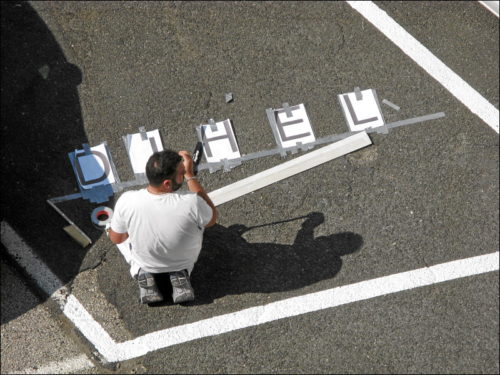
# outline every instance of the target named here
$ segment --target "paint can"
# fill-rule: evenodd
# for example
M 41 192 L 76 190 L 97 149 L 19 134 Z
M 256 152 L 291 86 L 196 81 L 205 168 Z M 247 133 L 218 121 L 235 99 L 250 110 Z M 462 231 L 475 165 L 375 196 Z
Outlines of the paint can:
M 100 229 L 104 229 L 107 223 L 110 223 L 113 215 L 113 211 L 111 208 L 104 206 L 100 206 L 95 208 L 92 212 L 91 217 L 92 222 L 96 227 Z

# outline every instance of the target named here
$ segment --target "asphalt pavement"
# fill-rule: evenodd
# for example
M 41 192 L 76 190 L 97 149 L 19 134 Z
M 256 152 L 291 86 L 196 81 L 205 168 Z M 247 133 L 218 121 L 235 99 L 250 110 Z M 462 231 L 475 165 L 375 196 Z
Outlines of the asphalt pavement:
M 2 6 L 2 220 L 8 222 L 117 343 L 166 329 L 371 279 L 499 251 L 499 183 L 498 134 L 345 2 L 11 2 Z M 59 205 L 64 212 L 87 232 L 95 243 L 84 250 L 63 232 L 64 220 L 46 203 L 46 199 L 79 191 L 67 154 L 87 143 L 94 146 L 106 140 L 122 182 L 134 179 L 121 136 L 137 132 L 140 126 L 161 131 L 164 148 L 192 150 L 197 140 L 195 126 L 231 118 L 242 155 L 276 147 L 265 109 L 304 103 L 318 138 L 348 131 L 337 97 L 356 88 L 376 90 L 379 100 L 386 99 L 400 107 L 381 106 L 386 123 L 444 111 L 444 118 L 391 129 L 388 134 L 371 134 L 372 145 L 219 206 L 219 225 L 206 230 L 202 252 L 191 277 L 198 299 L 189 305 L 140 306 L 137 287 L 116 247 L 90 223 L 90 213 L 96 205 L 80 199 Z M 84 353 L 93 363 L 93 372 L 194 373 L 499 373 L 498 271 L 454 280 L 257 325 L 156 350 L 120 363 L 103 363 L 95 348 L 52 306 L 49 311 L 64 335 L 72 338 L 67 357 Z M 375 2 L 428 49 L 498 109 L 499 105 L 498 19 L 476 2 L 404 2 Z M 304 154 L 283 157 L 277 155 L 246 162 L 228 172 L 200 171 L 200 180 L 209 192 Z M 5 297 L 2 301 L 2 358 L 7 337 L 5 328 L 33 309 L 53 302 L 38 293 L 35 301 L 4 316 Z M 2 373 L 23 370 L 23 362 L 2 360 Z M 232 91 L 235 101 L 226 104 L 224 94 Z M 43 347 L 43 338 L 29 348 Z M 107 205 L 112 206 L 119 193 Z

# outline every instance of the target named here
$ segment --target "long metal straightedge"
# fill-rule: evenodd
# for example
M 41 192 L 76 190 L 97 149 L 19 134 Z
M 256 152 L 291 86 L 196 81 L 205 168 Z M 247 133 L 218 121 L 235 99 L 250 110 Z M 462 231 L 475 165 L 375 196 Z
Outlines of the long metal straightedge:
M 244 155 L 239 158 L 227 160 L 225 163 L 221 162 L 204 163 L 199 165 L 198 170 L 211 169 L 218 169 L 223 167 L 227 164 L 239 165 L 243 162 L 279 154 L 286 154 L 286 152 L 295 153 L 301 150 L 306 151 L 315 146 L 338 141 L 359 133 L 360 132 L 348 132 L 319 138 L 312 142 L 306 144 L 283 148 L 280 147 L 272 149 L 260 151 Z M 394 128 L 423 122 L 440 118 L 445 117 L 445 113 L 443 112 L 434 113 L 426 115 L 388 123 L 383 126 L 387 131 Z M 382 127 L 376 128 L 368 128 L 364 130 L 367 133 L 373 133 L 380 132 Z
M 252 153 L 244 155 L 239 158 L 231 160 L 226 160 L 227 165 L 233 163 L 238 166 L 243 162 L 279 154 L 286 152 L 295 153 L 300 150 L 305 151 L 315 146 L 339 141 L 360 133 L 358 132 L 347 132 L 339 134 L 332 135 L 316 139 L 316 141 L 307 144 L 294 146 L 287 148 L 276 148 Z M 444 111 L 431 114 L 397 121 L 385 124 L 384 128 L 389 129 L 423 122 L 440 118 L 445 117 Z M 126 188 L 142 185 L 146 185 L 148 182 L 145 174 L 137 174 L 135 179 L 129 181 L 119 182 L 112 184 L 113 191 L 116 193 L 120 192 Z M 203 163 L 198 166 L 198 170 L 223 168 L 225 163 L 221 162 L 217 163 Z M 82 198 L 81 193 L 64 196 L 49 199 L 54 203 L 80 198 Z M 368 128 L 363 131 L 369 133 L 379 132 L 378 128 Z
M 371 141 L 366 132 L 360 132 L 335 143 L 310 152 L 294 159 L 241 180 L 214 191 L 208 194 L 216 206 L 222 204 L 259 189 L 319 165 L 336 158 L 364 147 L 370 145 Z

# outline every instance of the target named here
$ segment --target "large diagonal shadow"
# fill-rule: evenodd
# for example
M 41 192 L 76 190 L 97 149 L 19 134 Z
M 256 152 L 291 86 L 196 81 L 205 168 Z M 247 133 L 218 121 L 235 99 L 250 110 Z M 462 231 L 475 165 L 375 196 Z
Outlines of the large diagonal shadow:
M 1 220 L 7 222 L 28 244 L 59 278 L 64 283 L 70 282 L 77 274 L 88 251 L 80 246 L 61 229 L 68 223 L 47 204 L 46 200 L 51 197 L 62 196 L 76 192 L 76 182 L 67 154 L 88 141 L 83 125 L 79 96 L 77 89 L 82 80 L 82 73 L 78 67 L 68 62 L 61 48 L 51 31 L 28 2 L 1 2 Z M 84 229 L 94 241 L 103 233 L 91 226 L 89 203 L 80 199 L 67 213 L 75 222 L 81 215 L 89 225 Z M 19 310 L 13 315 L 5 314 L 2 308 L 2 324 L 26 311 Z M 14 301 L 2 301 L 2 307 Z M 8 258 L 2 247 L 2 257 Z

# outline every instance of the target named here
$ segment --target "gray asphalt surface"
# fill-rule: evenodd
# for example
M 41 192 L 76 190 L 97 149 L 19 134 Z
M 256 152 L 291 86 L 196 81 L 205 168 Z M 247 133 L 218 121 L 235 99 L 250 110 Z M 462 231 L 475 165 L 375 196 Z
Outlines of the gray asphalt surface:
M 33 98 L 19 104 L 2 90 L 2 103 L 13 112 L 2 117 L 2 129 L 9 137 L 1 161 L 7 168 L 3 185 L 2 218 L 12 224 L 64 282 L 77 280 L 85 271 L 92 272 L 103 302 L 120 317 L 116 337 L 123 339 L 278 300 L 498 250 L 498 135 L 344 2 L 126 2 L 35 2 L 18 7 L 27 12 L 33 7 L 50 32 L 41 39 L 42 25 L 11 33 L 36 41 L 38 60 L 14 77 L 4 68 L 1 76 L 21 99 L 27 89 Z M 66 154 L 86 142 L 92 145 L 107 141 L 122 181 L 133 178 L 121 137 L 143 125 L 149 130 L 159 128 L 165 148 L 192 150 L 196 141 L 195 127 L 211 118 L 232 120 L 242 154 L 273 148 L 275 143 L 264 109 L 304 102 L 318 138 L 348 130 L 336 96 L 357 87 L 376 89 L 380 100 L 385 98 L 401 107 L 400 111 L 381 105 L 387 122 L 444 111 L 446 118 L 391 130 L 387 135 L 373 134 L 371 146 L 220 206 L 219 225 L 206 231 L 203 250 L 192 277 L 198 300 L 189 306 L 166 304 L 154 307 L 138 305 L 138 289 L 117 249 L 99 232 L 88 229 L 97 243 L 84 251 L 61 231 L 65 223 L 45 202 L 46 198 L 75 192 L 76 184 Z M 122 365 L 149 373 L 220 372 L 281 373 L 498 373 L 498 271 L 299 316 L 167 348 Z M 498 19 L 476 2 L 376 2 L 388 14 L 497 108 L 499 104 Z M 230 172 L 200 173 L 203 185 L 211 191 L 284 162 L 276 155 L 247 162 Z M 63 207 L 70 217 L 87 229 L 92 205 L 79 200 Z M 56 73 L 47 80 L 32 81 L 43 63 Z M 93 291 L 75 286 L 79 300 L 85 305 Z M 14 66 L 27 57 L 20 53 L 1 65 Z M 37 162 L 34 175 L 13 172 Z M 28 182 L 35 176 L 41 188 L 32 194 Z M 236 101 L 226 105 L 223 94 L 233 91 Z M 109 330 L 106 313 L 95 318 Z M 14 208 L 18 205 L 31 206 L 31 214 Z M 17 149 L 32 150 L 26 158 Z M 27 107 L 30 121 L 22 120 Z

